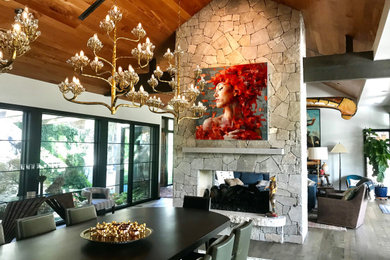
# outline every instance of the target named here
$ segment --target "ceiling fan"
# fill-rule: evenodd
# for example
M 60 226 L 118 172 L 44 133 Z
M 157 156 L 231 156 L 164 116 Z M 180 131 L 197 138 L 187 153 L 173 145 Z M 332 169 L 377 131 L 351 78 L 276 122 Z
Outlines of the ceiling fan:
M 97 0 L 92 4 L 91 5 L 91 6 L 84 11 L 78 18 L 81 20 L 83 20 L 89 16 L 94 10 L 102 4 L 105 0 Z

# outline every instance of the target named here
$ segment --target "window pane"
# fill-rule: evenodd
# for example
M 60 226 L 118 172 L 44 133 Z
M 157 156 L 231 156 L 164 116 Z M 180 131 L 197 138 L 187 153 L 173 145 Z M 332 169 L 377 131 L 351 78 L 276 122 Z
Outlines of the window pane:
M 41 141 L 52 141 L 75 142 L 94 142 L 94 127 L 95 121 L 93 120 L 79 118 L 51 115 L 43 114 L 42 119 L 42 132 Z
M 22 137 L 23 125 L 23 112 L 19 111 L 0 109 L 0 199 L 1 199 L 17 195 L 19 187 L 20 169 L 21 158 L 23 143 Z
M 126 162 L 128 162 L 129 158 L 129 145 L 127 144 L 108 144 L 107 151 L 107 164 L 118 164 Z
M 108 143 L 129 143 L 129 137 L 130 129 L 129 124 L 123 124 L 111 122 L 109 122 L 108 129 Z
M 19 171 L 15 171 L 3 172 L 0 168 L 0 201 L 4 200 L 12 196 L 13 196 L 17 195 L 19 186 L 19 179 L 20 173 Z
M 167 166 L 168 176 L 167 183 L 168 185 L 173 184 L 173 133 L 168 133 L 168 137 L 167 152 Z
M 134 135 L 135 143 L 136 145 L 143 144 L 150 144 L 151 134 L 151 128 L 147 126 L 137 126 L 137 124 L 134 128 Z
M 151 159 L 150 155 L 151 153 L 150 149 L 151 151 L 150 145 L 135 145 L 134 148 L 134 163 L 147 162 L 149 162 Z
M 95 121 L 88 119 L 42 114 L 42 129 L 41 136 L 42 136 L 40 156 L 40 174 L 47 177 L 44 183 L 44 193 L 57 193 L 61 190 L 65 191 L 79 189 L 92 186 L 92 182 L 94 159 L 94 133 Z
M 169 131 L 173 131 L 174 129 L 174 123 L 173 119 L 168 119 L 168 129 Z
M 151 175 L 151 170 L 150 168 L 151 164 L 149 163 L 138 163 L 134 165 L 133 180 L 134 182 L 139 181 L 149 180 Z
M 46 168 L 40 169 L 40 174 L 47 177 L 43 185 L 45 193 L 57 193 L 64 192 L 81 189 L 85 187 L 91 187 L 92 185 L 93 167 L 67 167 L 63 168 Z
M 136 202 L 138 201 L 147 199 L 151 197 L 150 190 L 151 192 L 151 182 L 149 181 L 143 181 L 139 182 L 134 182 L 133 185 L 133 201 Z

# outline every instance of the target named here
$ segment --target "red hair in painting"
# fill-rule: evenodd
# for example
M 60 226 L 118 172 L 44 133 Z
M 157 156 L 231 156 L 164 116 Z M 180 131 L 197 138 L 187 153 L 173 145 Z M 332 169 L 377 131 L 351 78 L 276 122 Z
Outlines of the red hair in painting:
M 228 119 L 223 119 L 224 115 L 215 118 L 214 116 L 210 119 L 206 119 L 203 125 L 197 127 L 196 139 L 226 139 L 226 135 L 230 132 L 234 131 L 234 136 L 231 136 L 231 139 L 237 139 L 252 140 L 261 139 L 260 127 L 262 126 L 262 121 L 265 121 L 262 114 L 258 115 L 254 114 L 261 109 L 258 106 L 258 98 L 262 96 L 262 92 L 267 86 L 267 71 L 266 64 L 249 64 L 245 65 L 238 65 L 232 66 L 216 74 L 210 81 L 214 86 L 216 93 L 214 96 L 217 100 L 217 88 L 221 83 L 225 86 L 229 86 L 228 90 L 232 96 L 228 104 L 221 105 L 224 109 L 225 114 L 229 104 L 231 107 L 234 103 L 234 114 Z M 226 120 L 229 120 L 227 125 Z

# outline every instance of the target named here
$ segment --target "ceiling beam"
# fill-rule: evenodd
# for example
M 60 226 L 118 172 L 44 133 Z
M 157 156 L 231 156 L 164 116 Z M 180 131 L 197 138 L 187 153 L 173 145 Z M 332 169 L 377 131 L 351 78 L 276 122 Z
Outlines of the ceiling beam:
M 390 77 L 390 60 L 373 60 L 373 54 L 372 50 L 367 52 L 360 52 L 331 55 L 311 57 L 303 58 L 303 66 L 304 82 L 319 82 L 341 80 L 366 79 L 377 78 L 386 78 Z

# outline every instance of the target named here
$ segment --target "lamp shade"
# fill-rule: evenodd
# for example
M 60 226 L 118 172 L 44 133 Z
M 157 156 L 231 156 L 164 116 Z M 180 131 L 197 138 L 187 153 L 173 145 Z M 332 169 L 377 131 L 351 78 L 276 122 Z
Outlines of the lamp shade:
M 345 147 L 340 143 L 339 143 L 335 145 L 331 151 L 331 153 L 347 153 L 347 151 Z
M 312 147 L 308 148 L 308 158 L 311 160 L 327 160 L 328 158 L 328 151 L 327 147 Z

